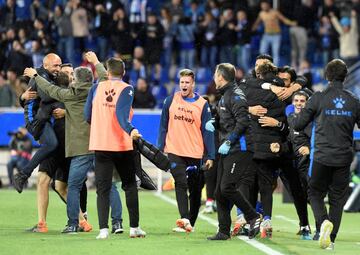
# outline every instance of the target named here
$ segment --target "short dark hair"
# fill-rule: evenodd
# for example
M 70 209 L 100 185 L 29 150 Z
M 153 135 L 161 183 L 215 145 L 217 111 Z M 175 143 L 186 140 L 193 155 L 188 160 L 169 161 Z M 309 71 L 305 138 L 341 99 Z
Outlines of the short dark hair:
M 60 86 L 61 87 L 68 87 L 68 86 L 70 82 L 69 77 L 65 72 L 61 72 L 61 71 L 56 75 L 55 80 L 56 85 Z
M 325 77 L 328 81 L 332 82 L 333 81 L 339 81 L 343 82 L 345 79 L 347 75 L 348 71 L 345 62 L 340 59 L 334 59 L 327 64 L 325 68 Z
M 257 56 L 256 59 L 257 60 L 262 59 L 266 59 L 273 63 L 273 57 L 267 54 L 261 54 Z
M 271 73 L 272 74 L 276 75 L 278 71 L 278 69 L 274 64 L 267 62 L 263 64 L 259 66 L 258 66 L 257 70 L 257 74 L 262 75 L 260 76 L 265 77 L 266 75 Z
M 122 59 L 113 57 L 110 57 L 106 62 L 106 66 L 109 73 L 113 76 L 122 78 L 125 72 L 125 64 Z
M 87 67 L 83 67 L 81 66 L 74 69 L 74 77 L 76 82 L 93 82 L 93 75 L 92 70 Z
M 294 93 L 292 97 L 292 101 L 296 95 L 300 96 L 298 95 L 303 96 L 307 99 L 305 100 L 308 100 L 310 96 L 309 95 L 308 93 L 302 90 L 301 90 L 294 92 Z
M 216 66 L 216 72 L 223 77 L 225 81 L 230 82 L 234 81 L 235 80 L 235 76 L 236 72 L 235 66 L 229 63 L 221 63 Z
M 290 76 L 290 81 L 293 82 L 296 80 L 297 76 L 295 69 L 289 66 L 283 66 L 285 67 L 278 68 L 278 72 L 283 73 L 288 73 Z

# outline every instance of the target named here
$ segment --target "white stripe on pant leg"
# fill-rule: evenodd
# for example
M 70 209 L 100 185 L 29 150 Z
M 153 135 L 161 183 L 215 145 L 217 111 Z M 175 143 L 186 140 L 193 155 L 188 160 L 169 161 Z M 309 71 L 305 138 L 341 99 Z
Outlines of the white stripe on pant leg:
M 241 240 L 259 250 L 268 255 L 284 255 L 284 254 L 273 249 L 261 243 L 254 239 L 248 239 L 248 237 L 242 236 L 238 236 L 237 238 Z M 157 193 L 154 193 L 156 196 L 169 203 L 175 206 L 177 206 L 177 201 L 165 195 Z M 203 220 L 216 227 L 218 227 L 218 221 L 208 217 L 202 214 L 199 214 L 199 218 Z

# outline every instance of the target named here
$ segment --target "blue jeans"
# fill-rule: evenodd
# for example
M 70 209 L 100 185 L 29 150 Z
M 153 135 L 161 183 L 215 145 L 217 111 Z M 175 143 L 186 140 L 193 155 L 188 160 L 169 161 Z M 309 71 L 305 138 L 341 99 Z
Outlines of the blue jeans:
M 251 48 L 250 44 L 247 44 L 243 45 L 238 45 L 237 48 L 237 66 L 239 66 L 244 69 L 245 73 L 247 73 L 250 69 L 250 60 Z
M 38 151 L 37 151 L 29 162 L 21 171 L 29 177 L 30 177 L 34 169 L 53 152 L 55 151 L 58 145 L 58 141 L 55 133 L 53 128 L 49 122 L 46 122 L 39 140 L 40 144 L 40 147 Z
M 122 223 L 122 204 L 118 189 L 117 190 L 116 182 L 113 182 L 112 185 L 110 192 L 110 203 L 111 211 L 112 225 L 113 225 L 118 222 Z
M 274 64 L 277 66 L 279 66 L 280 62 L 280 54 L 279 56 L 280 50 L 281 38 L 281 34 L 268 34 L 264 33 L 261 40 L 260 45 L 260 54 L 268 54 L 269 45 L 270 47 L 271 45 L 272 52 L 272 56 L 274 60 Z
M 59 40 L 57 44 L 57 50 L 59 54 L 62 59 L 66 59 L 69 62 L 74 65 L 75 64 L 74 59 L 74 38 L 71 36 L 67 37 L 59 37 Z M 65 64 L 65 61 L 64 62 Z
M 216 65 L 217 50 L 217 46 L 203 46 L 201 52 L 201 65 L 204 67 L 209 67 L 213 70 L 215 69 Z
M 88 154 L 86 155 L 76 156 L 71 159 L 68 181 L 67 207 L 68 222 L 68 226 L 77 226 L 79 223 L 78 219 L 79 215 L 80 205 L 80 192 L 83 186 L 83 183 L 87 177 L 87 172 L 94 168 L 94 154 Z
M 180 67 L 182 68 L 186 68 L 193 69 L 194 65 L 195 50 L 193 49 L 184 49 L 180 51 Z
M 96 49 L 96 51 L 99 57 L 100 62 L 101 61 L 105 61 L 108 55 L 108 40 L 107 38 L 103 36 L 100 36 L 96 38 L 97 51 Z
M 13 176 L 14 168 L 17 168 L 18 171 L 20 171 L 28 164 L 29 160 L 26 158 L 17 155 L 15 156 L 11 156 L 11 157 L 7 164 L 7 169 L 8 173 L 9 183 L 11 186 L 13 183 Z

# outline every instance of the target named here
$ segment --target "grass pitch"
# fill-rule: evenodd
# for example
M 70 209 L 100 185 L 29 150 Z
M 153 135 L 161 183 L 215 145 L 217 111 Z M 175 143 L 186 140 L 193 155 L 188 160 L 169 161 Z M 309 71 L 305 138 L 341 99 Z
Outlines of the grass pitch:
M 41 254 L 61 255 L 72 254 L 142 254 L 146 255 L 157 254 L 184 254 L 188 255 L 213 254 L 245 254 L 249 255 L 258 254 L 266 254 L 263 249 L 256 248 L 236 238 L 229 241 L 217 242 L 206 241 L 206 237 L 216 232 L 216 227 L 208 222 L 216 219 L 216 215 L 207 215 L 209 221 L 198 219 L 195 232 L 190 234 L 178 233 L 173 233 L 172 229 L 178 216 L 177 207 L 161 199 L 151 192 L 140 192 L 140 225 L 148 234 L 146 238 L 140 239 L 129 239 L 128 216 L 122 191 L 123 205 L 124 233 L 119 235 L 111 235 L 110 240 L 96 240 L 95 238 L 98 233 L 96 206 L 96 196 L 95 191 L 88 192 L 88 205 L 89 221 L 94 227 L 93 232 L 74 235 L 65 235 L 60 233 L 67 221 L 66 212 L 66 207 L 54 192 L 50 192 L 50 198 L 47 221 L 49 232 L 44 234 L 38 233 L 28 233 L 23 230 L 36 224 L 37 220 L 36 201 L 36 192 L 32 190 L 25 190 L 20 196 L 16 191 L 2 189 L 0 193 L 0 255 Z M 282 254 L 344 254 L 353 255 L 360 254 L 360 214 L 344 214 L 343 219 L 334 252 L 321 250 L 316 241 L 301 241 L 295 234 L 298 229 L 297 219 L 294 207 L 290 204 L 281 204 L 281 195 L 275 195 L 273 225 L 274 231 L 272 240 L 263 240 L 257 238 L 258 242 Z M 166 197 L 174 199 L 174 192 L 165 192 Z M 311 222 L 313 226 L 312 212 L 309 210 Z

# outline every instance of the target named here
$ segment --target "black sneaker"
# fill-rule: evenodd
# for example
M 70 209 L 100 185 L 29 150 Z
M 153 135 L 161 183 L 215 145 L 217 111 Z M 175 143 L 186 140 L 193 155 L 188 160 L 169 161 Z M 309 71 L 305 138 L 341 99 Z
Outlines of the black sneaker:
M 220 232 L 218 232 L 213 236 L 207 237 L 207 240 L 219 240 L 217 241 L 221 240 L 223 241 L 225 240 L 229 240 L 230 238 L 230 236 Z
M 124 232 L 123 227 L 121 222 L 117 222 L 112 225 L 112 229 L 111 233 L 120 234 Z
M 60 233 L 67 234 L 77 234 L 78 230 L 78 226 L 66 226 L 65 229 Z
M 248 222 L 249 223 L 249 227 L 248 234 L 249 239 L 253 239 L 260 231 L 261 216 L 258 214 L 256 218 L 253 219 Z
M 317 241 L 319 240 L 320 236 L 320 232 L 316 231 L 314 235 L 312 240 Z
M 26 174 L 20 172 L 14 175 L 13 183 L 14 187 L 18 192 L 19 193 L 21 193 L 22 192 L 25 185 L 27 181 L 28 177 Z

